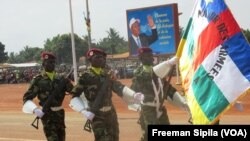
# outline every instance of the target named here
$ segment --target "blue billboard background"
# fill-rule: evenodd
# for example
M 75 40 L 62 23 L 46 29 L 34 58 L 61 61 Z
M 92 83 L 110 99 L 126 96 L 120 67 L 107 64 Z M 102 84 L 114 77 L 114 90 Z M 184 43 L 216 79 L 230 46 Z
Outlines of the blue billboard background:
M 174 54 L 176 51 L 176 45 L 175 32 L 180 32 L 175 30 L 174 11 L 173 5 L 163 5 L 161 6 L 153 7 L 137 9 L 129 10 L 127 10 L 127 21 L 129 22 L 131 18 L 141 19 L 140 20 L 140 27 L 141 33 L 145 33 L 149 35 L 151 35 L 151 29 L 148 25 L 147 16 L 150 15 L 152 16 L 157 29 L 158 35 L 158 40 L 149 46 L 152 48 L 154 54 Z M 128 29 L 128 36 L 131 36 L 131 32 L 129 28 Z M 176 26 L 179 27 L 179 25 Z

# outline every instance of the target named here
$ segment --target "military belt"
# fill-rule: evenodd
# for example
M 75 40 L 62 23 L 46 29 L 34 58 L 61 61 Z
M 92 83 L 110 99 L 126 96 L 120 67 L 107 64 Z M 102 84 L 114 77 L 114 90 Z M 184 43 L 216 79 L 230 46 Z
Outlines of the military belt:
M 58 106 L 56 107 L 50 107 L 51 110 L 55 112 L 55 111 L 59 111 L 63 109 L 63 107 L 62 106 Z
M 157 103 L 155 102 L 142 102 L 142 105 L 154 107 L 158 106 L 157 105 Z
M 113 108 L 110 106 L 105 106 L 101 108 L 98 110 L 102 112 L 107 112 L 111 110 Z

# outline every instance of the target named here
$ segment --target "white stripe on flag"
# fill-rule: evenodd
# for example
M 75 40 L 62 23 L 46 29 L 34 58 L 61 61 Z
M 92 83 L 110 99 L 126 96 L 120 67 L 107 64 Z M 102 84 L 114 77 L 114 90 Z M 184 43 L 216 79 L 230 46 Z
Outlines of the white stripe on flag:
M 230 103 L 236 100 L 242 93 L 248 89 L 250 85 L 249 81 L 245 78 L 231 59 L 227 54 L 224 64 L 222 64 L 222 67 L 217 76 L 214 77 L 214 81 L 219 88 L 222 92 L 226 98 Z M 218 58 L 220 50 L 222 46 L 219 46 L 210 53 L 205 59 L 202 64 L 207 72 L 209 73 L 210 71 L 214 66 L 216 62 L 219 58 Z
M 193 36 L 195 42 L 197 42 L 199 37 L 202 32 L 208 25 L 209 24 L 207 19 L 204 15 L 206 14 L 202 13 L 204 14 L 202 17 L 202 14 L 197 14 L 200 13 L 201 13 L 202 9 L 201 10 L 200 3 L 202 1 L 199 1 L 196 9 L 195 9 L 196 11 L 194 12 L 193 19 L 193 23 L 192 27 L 196 27 L 191 29 L 193 29 L 194 38 Z

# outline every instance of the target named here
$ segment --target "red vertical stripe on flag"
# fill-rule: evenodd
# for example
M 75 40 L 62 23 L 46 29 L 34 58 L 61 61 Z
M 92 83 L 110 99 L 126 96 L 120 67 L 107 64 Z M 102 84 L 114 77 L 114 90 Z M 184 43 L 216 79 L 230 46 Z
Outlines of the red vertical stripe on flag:
M 215 21 L 211 21 L 205 29 L 201 34 L 198 40 L 198 46 L 195 51 L 194 62 L 194 70 L 196 70 L 198 66 L 199 66 L 212 50 L 213 50 L 221 44 L 228 38 L 232 37 L 235 34 L 239 32 L 241 32 L 241 30 L 233 16 L 231 12 L 227 9 L 219 15 L 218 14 L 218 19 Z

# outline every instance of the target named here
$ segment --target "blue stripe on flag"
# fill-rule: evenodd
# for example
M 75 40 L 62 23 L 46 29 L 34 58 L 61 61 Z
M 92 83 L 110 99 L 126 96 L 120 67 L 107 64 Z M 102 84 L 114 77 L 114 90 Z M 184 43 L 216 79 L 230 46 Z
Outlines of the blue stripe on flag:
M 250 46 L 246 40 L 242 32 L 239 32 L 230 38 L 222 44 L 226 49 L 228 53 L 228 54 L 234 62 L 239 69 L 241 73 L 245 76 L 248 81 L 250 81 Z
M 227 9 L 227 5 L 225 4 L 224 0 L 211 0 L 211 2 L 208 0 L 207 1 L 209 2 L 207 3 L 206 4 L 206 0 L 201 0 L 201 4 L 200 2 L 201 6 L 200 4 L 202 10 L 204 11 L 207 16 L 208 22 L 210 22 L 215 15 L 219 15 L 219 14 Z

